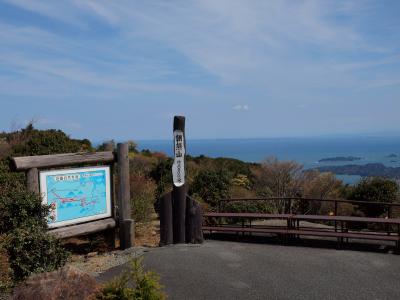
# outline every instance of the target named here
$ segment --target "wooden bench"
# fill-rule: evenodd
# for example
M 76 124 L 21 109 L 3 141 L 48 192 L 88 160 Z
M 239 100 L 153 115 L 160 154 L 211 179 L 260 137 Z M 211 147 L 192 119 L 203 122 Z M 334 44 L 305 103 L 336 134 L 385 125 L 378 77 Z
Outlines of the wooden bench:
M 396 247 L 399 248 L 400 234 L 400 219 L 395 218 L 391 219 L 387 218 L 353 217 L 351 216 L 334 216 L 312 215 L 294 215 L 290 218 L 291 220 L 290 229 L 288 230 L 288 234 L 292 234 L 298 236 L 304 235 L 326 237 L 336 237 L 341 239 L 338 241 L 343 241 L 343 238 L 363 239 L 389 241 L 393 241 L 396 243 Z M 350 232 L 346 225 L 350 222 L 383 224 L 388 225 L 394 225 L 397 227 L 397 231 L 394 235 L 390 231 L 380 232 L 366 232 L 364 231 Z M 300 228 L 299 223 L 301 221 L 330 221 L 335 223 L 334 231 L 321 230 L 318 228 Z M 340 223 L 340 228 L 337 227 L 337 223 Z
M 388 241 L 392 241 L 396 243 L 396 247 L 399 251 L 400 243 L 400 219 L 390 218 L 369 218 L 363 217 L 341 216 L 306 215 L 284 214 L 248 213 L 209 212 L 204 214 L 205 221 L 210 218 L 221 219 L 228 219 L 230 218 L 242 220 L 242 226 L 223 224 L 219 223 L 214 225 L 207 224 L 203 227 L 203 231 L 216 232 L 268 233 L 284 235 L 288 237 L 312 236 L 321 237 L 333 237 L 338 238 L 338 243 L 342 243 L 344 238 Z M 388 230 L 384 232 L 365 232 L 363 231 L 349 232 L 348 227 L 348 222 L 354 222 L 370 224 L 371 223 L 388 225 L 397 227 L 397 232 L 393 233 Z M 250 221 L 256 219 L 282 219 L 287 221 L 286 226 L 274 226 L 252 227 Z M 326 228 L 300 227 L 300 221 L 316 222 L 314 221 L 334 222 L 334 228 Z M 250 220 L 249 226 L 245 226 L 244 220 Z M 336 226 L 339 222 L 340 226 Z
M 222 218 L 229 219 L 240 219 L 242 222 L 241 226 L 234 226 L 226 224 L 221 224 L 221 222 L 213 226 L 209 225 L 210 224 L 203 225 L 203 231 L 213 232 L 217 232 L 256 233 L 262 233 L 281 234 L 286 235 L 290 225 L 291 214 L 279 214 L 257 213 L 237 213 L 215 212 L 210 212 L 205 214 L 204 212 L 203 217 L 207 219 L 212 218 L 218 219 L 220 222 Z M 280 219 L 288 221 L 285 226 L 264 226 L 261 228 L 255 228 L 251 226 L 251 221 L 255 219 Z M 245 224 L 245 220 L 249 220 L 249 224 L 248 226 Z

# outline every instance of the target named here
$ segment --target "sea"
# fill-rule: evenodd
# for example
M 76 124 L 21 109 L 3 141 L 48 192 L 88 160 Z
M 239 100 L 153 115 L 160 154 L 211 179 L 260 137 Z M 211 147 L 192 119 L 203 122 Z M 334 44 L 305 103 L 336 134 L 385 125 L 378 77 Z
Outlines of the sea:
M 261 162 L 272 155 L 280 160 L 293 160 L 303 165 L 305 169 L 315 168 L 325 166 L 352 164 L 382 163 L 387 166 L 396 167 L 400 167 L 400 137 L 354 136 L 346 136 L 344 137 L 319 137 L 297 138 L 266 138 L 244 139 L 188 139 L 186 143 L 187 153 L 193 156 L 203 155 L 215 158 L 218 157 L 226 157 L 233 158 L 248 162 Z M 137 141 L 139 150 L 148 149 L 152 151 L 160 151 L 165 153 L 170 156 L 173 156 L 173 141 L 172 140 L 141 140 Z M 347 156 L 360 157 L 360 160 L 341 162 L 336 161 L 322 162 L 318 161 L 325 158 L 340 157 L 349 157 Z M 360 176 L 352 175 L 337 175 L 338 178 L 349 184 L 355 184 L 360 180 Z

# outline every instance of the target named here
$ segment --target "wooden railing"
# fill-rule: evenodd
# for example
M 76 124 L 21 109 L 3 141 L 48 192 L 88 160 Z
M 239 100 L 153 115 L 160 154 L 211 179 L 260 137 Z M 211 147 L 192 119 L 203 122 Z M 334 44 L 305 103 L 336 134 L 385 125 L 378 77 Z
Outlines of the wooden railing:
M 312 201 L 323 202 L 328 202 L 334 204 L 334 208 L 333 215 L 336 216 L 338 215 L 338 208 L 341 203 L 345 203 L 355 205 L 376 205 L 385 208 L 386 213 L 388 218 L 392 218 L 392 212 L 394 207 L 400 207 L 400 203 L 381 202 L 373 201 L 374 202 L 368 201 L 352 200 L 340 199 L 318 198 L 289 197 L 267 197 L 265 198 L 237 198 L 221 199 L 218 204 L 218 211 L 222 213 L 223 209 L 224 203 L 233 202 L 247 202 L 253 201 L 255 202 L 260 201 L 271 202 L 284 201 L 284 212 L 289 214 L 293 213 L 292 209 L 294 201 L 307 201 L 314 202 Z

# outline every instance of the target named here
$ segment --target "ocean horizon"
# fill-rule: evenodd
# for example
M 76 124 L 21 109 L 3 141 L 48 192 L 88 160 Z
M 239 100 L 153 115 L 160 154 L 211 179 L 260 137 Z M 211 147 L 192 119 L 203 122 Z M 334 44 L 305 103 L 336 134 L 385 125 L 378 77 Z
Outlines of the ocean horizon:
M 327 166 L 353 164 L 363 165 L 369 163 L 381 163 L 386 166 L 395 167 L 400 167 L 400 137 L 390 136 L 379 137 L 373 136 L 350 136 L 346 137 L 316 137 L 294 138 L 265 138 L 233 139 L 187 139 L 187 153 L 192 156 L 196 156 L 203 155 L 215 158 L 218 157 L 224 157 L 233 158 L 248 162 L 254 162 L 259 163 L 268 157 L 272 156 L 276 157 L 280 160 L 293 160 L 303 165 L 305 169 L 318 168 L 316 167 Z M 169 156 L 173 156 L 173 141 L 172 140 L 138 140 L 138 149 L 142 150 L 146 149 L 163 152 Z M 322 158 L 347 157 L 349 156 L 359 157 L 359 160 L 348 162 L 337 161 L 319 162 Z M 337 177 L 347 183 L 352 184 L 359 180 L 360 176 L 337 175 Z M 393 154 L 398 157 L 388 157 Z

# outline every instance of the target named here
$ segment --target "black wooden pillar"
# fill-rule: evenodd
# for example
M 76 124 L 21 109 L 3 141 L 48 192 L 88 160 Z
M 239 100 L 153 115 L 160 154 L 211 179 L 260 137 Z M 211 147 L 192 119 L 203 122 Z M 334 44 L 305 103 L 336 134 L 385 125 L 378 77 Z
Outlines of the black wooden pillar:
M 174 137 L 174 162 L 172 167 L 173 187 L 173 191 L 164 195 L 159 199 L 160 203 L 160 246 L 167 245 L 173 243 L 203 243 L 202 222 L 202 208 L 195 200 L 187 196 L 186 172 L 185 163 L 186 146 L 185 135 L 185 117 L 181 116 L 175 116 L 173 125 Z
M 159 215 L 160 213 L 160 246 L 163 246 L 168 245 L 173 243 L 173 219 L 172 200 L 171 193 L 167 193 L 161 197 L 160 200 Z
M 174 243 L 185 243 L 185 228 L 186 206 L 186 188 L 185 179 L 183 175 L 183 183 L 184 184 L 180 185 L 174 182 L 172 195 L 173 201 L 173 239 Z M 185 142 L 185 117 L 181 116 L 175 116 L 173 125 L 174 137 L 176 132 L 183 132 L 183 146 L 184 152 L 186 147 Z M 176 145 L 177 141 L 174 139 L 174 148 L 175 160 L 179 155 L 176 150 Z M 184 160 L 184 154 L 183 157 Z

